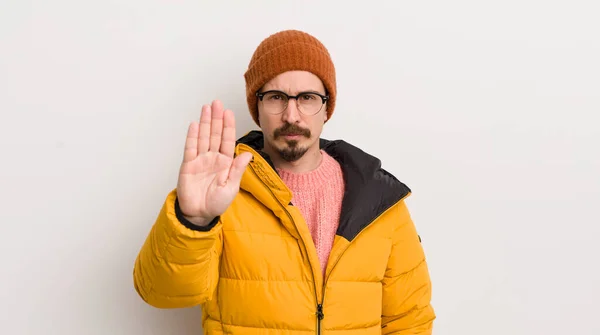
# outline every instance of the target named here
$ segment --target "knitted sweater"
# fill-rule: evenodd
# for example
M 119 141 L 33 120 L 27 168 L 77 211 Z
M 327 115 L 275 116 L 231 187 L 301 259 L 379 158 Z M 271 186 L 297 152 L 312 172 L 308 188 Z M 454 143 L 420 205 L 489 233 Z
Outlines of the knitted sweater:
M 321 150 L 322 156 L 322 161 L 316 169 L 305 173 L 294 173 L 281 169 L 277 169 L 284 183 L 289 187 L 293 194 L 292 203 L 299 208 L 307 224 L 320 260 L 322 272 L 324 275 L 327 263 L 339 222 L 341 207 L 345 186 L 342 171 L 339 163 L 325 152 Z

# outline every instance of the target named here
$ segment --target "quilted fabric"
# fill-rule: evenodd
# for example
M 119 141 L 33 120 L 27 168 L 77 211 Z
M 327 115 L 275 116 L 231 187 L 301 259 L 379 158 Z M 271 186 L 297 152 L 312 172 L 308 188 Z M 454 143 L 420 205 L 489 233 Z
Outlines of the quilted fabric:
M 322 148 L 342 164 L 347 185 L 339 227 L 324 276 L 310 234 L 299 210 L 291 203 L 292 195 L 280 178 L 266 155 L 260 152 L 262 137 L 261 132 L 251 132 L 238 141 L 236 154 L 247 151 L 255 155 L 243 177 L 240 191 L 230 207 L 219 217 L 208 231 L 199 231 L 185 227 L 177 213 L 177 192 L 173 189 L 167 196 L 163 206 L 136 260 L 133 273 L 134 286 L 141 298 L 149 304 L 159 308 L 177 308 L 201 305 L 203 330 L 207 334 L 431 334 L 435 315 L 431 302 L 431 282 L 424 251 L 405 202 L 411 190 L 381 167 L 378 159 L 343 141 L 321 141 Z

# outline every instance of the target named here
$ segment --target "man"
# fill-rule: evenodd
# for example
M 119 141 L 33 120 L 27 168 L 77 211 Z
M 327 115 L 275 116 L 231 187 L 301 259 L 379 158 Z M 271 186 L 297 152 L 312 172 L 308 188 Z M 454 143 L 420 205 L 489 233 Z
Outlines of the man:
M 315 37 L 292 29 L 271 35 L 257 47 L 245 76 L 249 111 L 261 131 L 252 131 L 236 140 L 234 114 L 217 101 L 203 107 L 199 123 L 193 122 L 189 127 L 177 186 L 168 196 L 135 263 L 134 282 L 137 293 L 150 305 L 161 308 L 176 308 L 202 305 L 204 332 L 210 334 L 299 334 L 303 333 L 370 334 L 430 334 L 435 316 L 430 303 L 431 285 L 423 249 L 405 203 L 410 190 L 381 167 L 378 159 L 343 141 L 330 141 L 320 138 L 323 126 L 331 118 L 336 102 L 335 70 L 327 49 Z

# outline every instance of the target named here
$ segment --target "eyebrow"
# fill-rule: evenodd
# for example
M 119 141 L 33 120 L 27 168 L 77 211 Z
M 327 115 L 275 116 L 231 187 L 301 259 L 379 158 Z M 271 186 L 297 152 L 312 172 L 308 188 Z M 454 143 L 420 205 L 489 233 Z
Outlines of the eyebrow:
M 326 95 L 327 93 L 326 89 L 325 92 L 326 93 L 321 93 L 320 91 L 311 89 L 295 91 L 295 94 L 290 93 L 280 89 L 272 88 L 274 89 L 262 90 L 260 91 L 262 92 L 273 91 L 277 91 L 285 93 L 289 95 L 296 95 L 302 93 L 314 93 Z

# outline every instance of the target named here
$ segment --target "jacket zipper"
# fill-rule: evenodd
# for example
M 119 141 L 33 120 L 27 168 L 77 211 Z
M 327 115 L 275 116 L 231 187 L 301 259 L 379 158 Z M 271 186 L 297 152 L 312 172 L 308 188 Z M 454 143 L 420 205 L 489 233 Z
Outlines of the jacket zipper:
M 315 298 L 317 302 L 317 308 L 316 312 L 317 320 L 317 335 L 321 335 L 321 322 L 324 318 L 323 306 L 326 292 L 326 285 L 329 278 L 335 267 L 336 267 L 343 255 L 352 243 L 361 235 L 365 228 L 375 221 L 393 207 L 405 198 L 405 196 L 389 206 L 371 221 L 362 229 L 342 252 L 332 267 L 330 272 L 323 281 L 321 302 L 318 301 L 318 296 L 316 288 L 316 280 L 313 267 L 309 256 L 308 259 L 311 268 L 311 272 L 313 279 L 313 283 Z M 305 242 L 297 228 L 294 220 L 290 213 L 276 196 L 271 189 L 258 175 L 254 167 L 250 164 L 251 169 L 264 186 L 268 189 L 270 193 L 282 208 L 292 222 L 303 243 L 305 250 L 307 249 Z
M 342 252 L 339 257 L 337 257 L 336 261 L 329 272 L 329 275 L 327 275 L 323 282 L 322 292 L 322 299 L 318 306 L 318 311 L 321 311 L 317 313 L 320 317 L 319 321 L 318 334 L 320 334 L 320 322 L 324 317 L 322 309 L 324 302 L 326 290 L 326 285 L 331 274 L 339 262 L 343 255 L 353 242 L 361 235 L 365 228 L 367 228 L 371 223 L 375 221 L 389 210 L 392 208 L 405 198 L 405 196 L 399 200 L 395 202 L 389 206 L 377 216 L 366 225 L 355 237 Z
M 323 305 L 321 304 L 317 304 L 317 334 L 321 334 L 321 321 L 324 317 L 323 309 Z M 324 290 L 323 293 L 324 295 Z
M 305 251 L 307 250 L 306 244 L 299 231 L 292 216 L 289 212 L 281 202 L 275 195 L 271 189 L 258 175 L 256 171 L 250 163 L 249 165 L 255 175 L 268 190 L 272 196 L 277 202 L 281 207 L 291 221 L 302 241 Z M 318 296 L 316 286 L 316 280 L 312 262 L 310 261 L 310 257 L 308 257 L 309 264 L 311 268 L 311 273 L 313 280 L 313 284 L 315 299 L 317 303 L 317 308 L 316 312 L 317 320 L 317 334 L 320 335 L 321 333 L 321 321 L 324 317 L 322 308 L 322 304 L 318 304 Z

